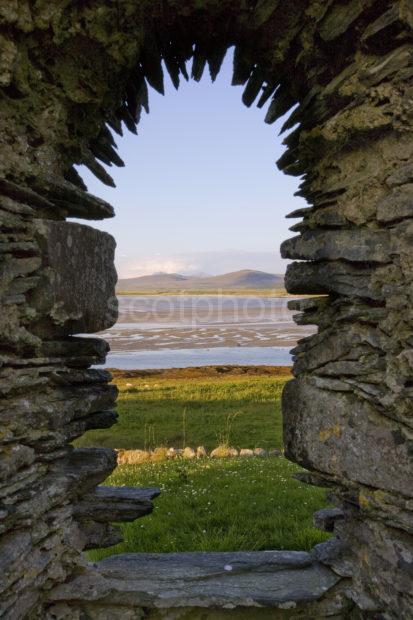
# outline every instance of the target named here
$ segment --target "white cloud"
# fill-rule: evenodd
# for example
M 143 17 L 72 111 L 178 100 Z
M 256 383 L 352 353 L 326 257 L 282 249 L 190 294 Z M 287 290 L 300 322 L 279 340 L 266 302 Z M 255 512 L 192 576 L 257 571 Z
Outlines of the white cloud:
M 199 269 L 196 263 L 191 259 L 175 257 L 163 257 L 158 255 L 155 257 L 151 257 L 139 259 L 135 261 L 118 261 L 118 267 L 119 277 L 124 278 L 128 278 L 152 274 L 160 272 L 169 273 L 178 273 L 188 275 L 192 273 L 196 273 Z

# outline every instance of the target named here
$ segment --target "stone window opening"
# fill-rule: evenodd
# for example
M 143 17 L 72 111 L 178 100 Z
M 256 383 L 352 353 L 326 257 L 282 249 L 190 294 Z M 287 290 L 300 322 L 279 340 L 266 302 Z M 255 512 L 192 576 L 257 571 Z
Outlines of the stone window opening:
M 1 10 L 0 85 L 2 89 L 0 192 L 2 271 L 1 305 L 2 473 L 2 613 L 5 618 L 223 618 L 229 616 L 267 618 L 410 618 L 413 607 L 410 574 L 413 553 L 411 519 L 411 416 L 412 348 L 411 287 L 412 273 L 411 8 L 408 1 L 305 0 L 292 4 L 274 0 L 111 3 L 32 4 L 7 2 Z M 235 82 L 245 84 L 244 103 L 267 97 L 269 121 L 296 107 L 287 123 L 286 151 L 277 164 L 288 174 L 303 176 L 299 191 L 310 205 L 296 213 L 295 237 L 283 243 L 282 254 L 294 261 L 287 271 L 286 286 L 291 293 L 314 295 L 308 301 L 294 302 L 299 322 L 316 324 L 319 333 L 298 344 L 293 379 L 284 390 L 283 405 L 287 456 L 307 469 L 306 482 L 330 487 L 338 510 L 322 518 L 325 526 L 335 531 L 333 540 L 315 553 L 235 556 L 209 556 L 206 565 L 190 556 L 167 559 L 119 556 L 111 566 L 84 565 L 85 533 L 78 528 L 78 517 L 100 504 L 113 515 L 114 504 L 122 510 L 137 499 L 121 490 L 101 491 L 98 486 L 116 466 L 113 452 L 100 449 L 70 449 L 70 442 L 89 428 L 107 427 L 116 420 L 112 408 L 116 395 L 105 374 L 90 367 L 106 357 L 105 342 L 70 335 L 95 332 L 105 322 L 105 301 L 114 294 L 113 239 L 93 228 L 64 221 L 68 216 L 91 220 L 113 215 L 112 206 L 88 194 L 72 165 L 84 163 L 106 184 L 112 181 L 99 161 L 118 162 L 105 122 L 118 134 L 124 125 L 135 132 L 140 109 L 147 105 L 147 85 L 162 90 L 161 58 L 176 82 L 187 59 L 193 56 L 193 77 L 198 80 L 207 64 L 216 73 L 228 45 L 236 45 Z M 110 518 L 104 528 L 93 528 L 93 535 L 103 540 L 110 527 Z
M 161 493 L 159 489 L 132 487 L 109 487 L 104 484 L 97 488 L 94 494 L 85 496 L 76 509 L 76 517 L 81 530 L 87 541 L 85 550 L 94 550 L 99 547 L 114 549 L 103 561 L 105 566 L 121 566 L 122 558 L 117 556 L 126 552 L 118 552 L 113 546 L 123 541 L 122 529 L 113 522 L 132 521 L 148 515 L 156 503 L 156 497 Z M 216 551 L 206 555 L 202 552 L 191 552 L 167 553 L 171 557 L 166 559 L 165 554 L 156 554 L 134 553 L 137 562 L 145 562 L 145 574 L 149 569 L 150 564 L 153 560 L 154 576 L 165 563 L 166 575 L 175 561 L 178 567 L 182 562 L 181 570 L 183 575 L 190 574 L 199 561 L 207 570 L 210 560 L 215 562 L 213 571 L 233 572 L 242 567 L 241 571 L 250 570 L 254 571 L 255 566 L 265 572 L 268 558 L 270 571 L 284 568 L 284 562 L 288 561 L 289 569 L 293 570 L 311 566 L 314 560 L 311 554 L 304 551 L 288 551 L 277 550 L 258 552 L 247 551 L 225 552 Z M 323 530 L 331 532 L 335 518 L 340 518 L 341 513 L 335 509 L 328 509 L 317 512 L 316 523 Z M 105 304 L 107 311 L 103 319 L 106 328 L 117 320 L 118 303 L 115 296 L 110 296 Z M 316 591 L 312 595 L 323 593 L 323 588 L 334 581 L 328 573 L 323 573 L 317 565 L 314 572 L 320 582 Z M 189 79 L 193 79 L 191 69 L 187 61 L 186 68 Z M 133 306 L 126 311 L 128 315 L 133 312 Z M 162 68 L 166 76 L 167 67 L 163 64 Z M 233 54 L 235 48 L 231 48 L 226 51 Z M 151 89 L 149 89 L 148 103 L 150 104 Z M 75 220 L 75 224 L 82 225 L 82 221 Z M 209 570 L 205 574 L 206 578 L 210 579 Z M 106 125 L 105 131 L 110 131 L 110 126 Z M 287 120 L 287 113 L 281 123 Z M 82 176 L 82 168 L 77 171 Z M 233 66 L 234 57 L 230 61 Z M 221 567 L 223 561 L 228 562 Z M 297 107 L 293 104 L 292 111 Z M 145 527 L 144 520 L 141 527 Z M 91 281 L 90 286 L 94 288 Z

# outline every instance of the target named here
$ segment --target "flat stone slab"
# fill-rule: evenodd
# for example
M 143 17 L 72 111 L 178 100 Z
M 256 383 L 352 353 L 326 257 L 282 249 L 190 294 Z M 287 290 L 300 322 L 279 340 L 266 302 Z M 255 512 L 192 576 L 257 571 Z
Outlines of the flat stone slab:
M 310 553 L 291 551 L 261 551 L 257 552 L 209 552 L 150 554 L 145 553 L 116 555 L 99 562 L 96 572 L 91 570 L 73 580 L 52 590 L 50 601 L 75 601 L 79 603 L 152 608 L 209 608 L 232 609 L 246 607 L 270 607 L 293 610 L 299 604 L 311 602 L 319 599 L 341 579 L 328 568 L 316 562 Z
M 96 333 L 113 325 L 117 318 L 117 301 L 115 293 L 115 285 L 117 278 L 114 263 L 115 241 L 109 234 L 85 225 L 74 222 L 43 220 L 37 223 L 37 239 L 42 251 L 42 279 L 32 297 L 32 303 L 40 317 L 36 325 L 36 331 L 40 336 L 53 337 L 77 333 Z
M 157 497 L 160 493 L 159 488 L 120 487 L 99 486 L 90 493 L 82 497 L 80 502 L 74 508 L 74 514 L 77 518 L 88 519 L 93 519 L 99 522 L 117 522 L 132 521 L 140 517 L 151 513 L 153 509 L 152 499 Z

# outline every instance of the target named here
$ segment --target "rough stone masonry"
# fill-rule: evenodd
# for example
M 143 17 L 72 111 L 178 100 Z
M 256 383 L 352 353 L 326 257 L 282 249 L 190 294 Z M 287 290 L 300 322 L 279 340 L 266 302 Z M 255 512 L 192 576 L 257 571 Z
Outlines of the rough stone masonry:
M 151 618 L 351 618 L 406 619 L 413 618 L 413 252 L 413 91 L 412 0 L 90 0 L 2 0 L 0 7 L 0 257 L 1 522 L 0 563 L 1 617 L 10 619 Z M 113 451 L 100 449 L 74 449 L 70 443 L 88 429 L 110 427 L 116 420 L 116 391 L 107 372 L 91 368 L 106 358 L 105 341 L 72 335 L 108 328 L 116 319 L 112 238 L 88 226 L 66 222 L 68 216 L 91 220 L 114 216 L 112 206 L 88 194 L 73 165 L 83 163 L 104 183 L 113 184 L 105 166 L 122 165 L 113 135 L 136 130 L 142 110 L 149 111 L 149 87 L 162 92 L 164 66 L 176 87 L 188 77 L 186 61 L 192 59 L 191 77 L 197 81 L 207 69 L 215 79 L 228 47 L 235 46 L 233 84 L 244 84 L 244 105 L 267 106 L 266 122 L 271 123 L 291 111 L 284 125 L 286 151 L 276 164 L 288 174 L 302 176 L 299 193 L 309 205 L 291 214 L 295 236 L 282 245 L 283 256 L 294 260 L 287 270 L 286 285 L 290 293 L 314 295 L 292 303 L 297 322 L 317 324 L 318 333 L 301 341 L 294 351 L 294 380 L 286 385 L 283 402 L 287 456 L 308 470 L 302 476 L 308 483 L 329 487 L 336 509 L 316 515 L 316 523 L 334 533 L 332 540 L 308 554 L 281 552 L 239 555 L 119 556 L 91 566 L 81 551 L 110 545 L 120 539 L 118 522 L 146 515 L 158 490 L 98 487 L 116 465 Z

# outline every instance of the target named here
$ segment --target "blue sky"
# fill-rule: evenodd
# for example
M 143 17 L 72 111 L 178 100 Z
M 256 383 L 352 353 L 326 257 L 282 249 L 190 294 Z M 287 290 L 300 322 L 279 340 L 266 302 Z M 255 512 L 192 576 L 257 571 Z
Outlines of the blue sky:
M 131 277 L 158 271 L 215 274 L 245 268 L 259 269 L 283 274 L 286 264 L 279 256 L 279 244 L 292 234 L 287 228 L 293 221 L 284 219 L 287 212 L 304 205 L 303 200 L 293 196 L 299 181 L 278 171 L 275 162 L 284 150 L 278 132 L 282 122 L 271 125 L 263 123 L 266 109 L 246 108 L 241 101 L 242 87 L 231 87 L 232 53 L 228 53 L 216 82 L 212 84 L 207 69 L 200 83 L 183 81 L 177 92 L 166 76 L 166 93 L 164 97 L 150 90 L 150 115 L 143 114 L 136 137 L 125 129 L 123 138 L 115 137 L 126 168 L 111 167 L 109 171 L 116 183 L 116 189 L 105 187 L 84 167 L 78 168 L 90 192 L 107 200 L 116 208 L 116 218 L 92 224 L 113 234 L 117 241 L 116 265 L 120 277 Z

